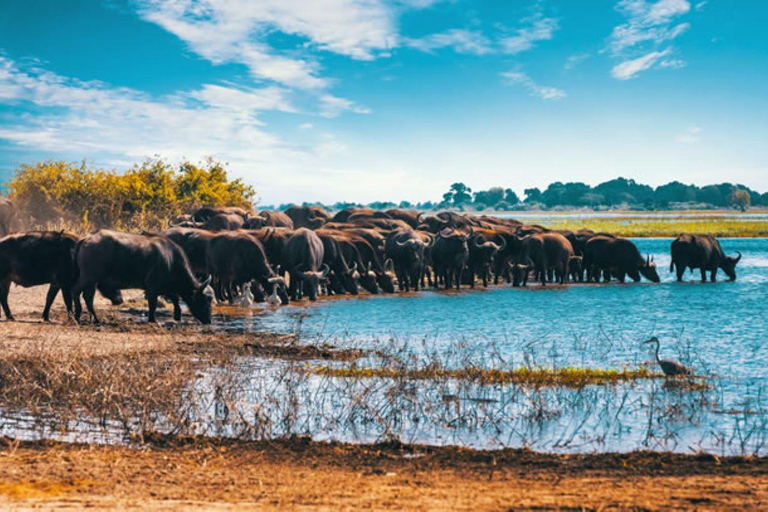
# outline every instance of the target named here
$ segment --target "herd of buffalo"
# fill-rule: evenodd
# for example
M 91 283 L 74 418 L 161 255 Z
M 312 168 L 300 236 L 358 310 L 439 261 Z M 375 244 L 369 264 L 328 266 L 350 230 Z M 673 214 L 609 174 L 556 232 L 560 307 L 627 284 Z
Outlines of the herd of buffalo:
M 502 218 L 445 212 L 431 215 L 399 209 L 377 211 L 363 208 L 342 210 L 332 216 L 321 208 L 292 206 L 285 211 L 262 211 L 257 214 L 235 207 L 206 207 L 173 220 L 166 232 L 138 234 L 101 230 L 82 238 L 65 232 L 41 231 L 9 234 L 0 239 L 0 302 L 7 319 L 13 319 L 7 299 L 12 281 L 24 287 L 50 283 L 42 318 L 48 320 L 51 304 L 60 290 L 69 314 L 80 322 L 82 296 L 93 322 L 99 322 L 93 303 L 96 290 L 115 304 L 122 303 L 121 289 L 143 289 L 149 306 L 149 321 L 154 321 L 160 296 L 173 303 L 175 320 L 181 319 L 180 299 L 187 305 L 191 314 L 202 323 L 210 323 L 212 301 L 235 301 L 246 293 L 255 299 L 281 305 L 307 297 L 314 301 L 319 294 L 357 294 L 360 287 L 371 293 L 418 290 L 426 286 L 454 288 L 504 282 L 524 287 L 530 277 L 542 283 L 625 280 L 628 275 L 635 283 L 643 277 L 657 284 L 660 280 L 653 258 L 643 257 L 631 240 L 585 229 L 575 232 L 549 229 Z M 715 238 L 707 235 L 681 235 L 671 244 L 672 270 L 680 281 L 686 269 L 700 268 L 702 280 L 715 279 L 719 268 L 735 280 L 735 268 L 741 257 L 726 256 Z

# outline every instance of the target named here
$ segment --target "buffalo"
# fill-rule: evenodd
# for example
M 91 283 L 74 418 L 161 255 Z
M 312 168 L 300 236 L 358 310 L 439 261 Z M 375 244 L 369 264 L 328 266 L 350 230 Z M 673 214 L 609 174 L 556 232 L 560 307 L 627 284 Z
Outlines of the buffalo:
M 588 273 L 588 278 L 599 281 L 601 273 L 607 283 L 613 275 L 623 284 L 627 275 L 632 278 L 634 282 L 639 282 L 642 276 L 655 283 L 659 283 L 660 281 L 656 266 L 650 256 L 644 259 L 633 242 L 624 238 L 602 235 L 596 235 L 587 241 L 584 251 L 583 264 Z
M 80 294 L 84 296 L 88 311 L 94 323 L 100 323 L 93 304 L 96 289 L 117 290 L 136 288 L 144 290 L 149 305 L 148 318 L 149 322 L 156 322 L 156 310 L 159 296 L 165 296 L 174 303 L 174 320 L 181 320 L 180 298 L 186 303 L 192 315 L 203 324 L 211 324 L 213 292 L 209 285 L 211 277 L 201 283 L 194 275 L 184 251 L 169 238 L 161 235 L 137 234 L 100 230 L 79 241 L 75 251 L 75 260 L 79 274 L 72 288 L 76 320 L 80 320 L 82 309 Z
M 487 287 L 491 272 L 491 266 L 495 259 L 498 253 L 502 253 L 506 250 L 508 243 L 506 238 L 496 231 L 484 229 L 473 237 L 472 241 L 469 245 L 469 257 L 467 265 L 469 283 L 473 289 L 475 285 L 475 278 L 478 274 L 482 280 L 484 287 Z
M 409 228 L 403 228 L 391 232 L 387 238 L 385 248 L 387 258 L 392 260 L 398 282 L 398 286 L 401 291 L 419 290 L 419 284 L 423 275 L 426 262 L 425 249 L 430 246 L 419 233 Z
M 726 256 L 717 239 L 710 235 L 702 235 L 682 234 L 671 243 L 671 252 L 672 260 L 670 266 L 670 272 L 676 271 L 677 281 L 681 282 L 686 269 L 700 269 L 702 282 L 706 282 L 706 272 L 710 271 L 710 278 L 712 282 L 716 281 L 717 270 L 721 268 L 732 281 L 736 279 L 736 266 L 743 256 L 738 252 L 736 257 Z
M 359 292 L 358 282 L 359 274 L 356 261 L 351 269 L 340 244 L 332 232 L 322 229 L 316 231 L 323 244 L 324 251 L 323 262 L 330 270 L 330 289 L 336 294 L 340 294 L 349 293 L 356 296 Z
M 282 227 L 290 229 L 294 229 L 294 224 L 290 217 L 283 212 L 276 211 L 264 210 L 255 216 L 251 216 L 247 218 L 243 227 L 247 229 L 259 229 L 267 227 Z
M 285 243 L 283 259 L 290 276 L 290 294 L 292 300 L 297 301 L 306 293 L 311 301 L 315 301 L 319 293 L 320 285 L 325 279 L 329 272 L 329 268 L 323 264 L 324 256 L 324 246 L 322 241 L 314 231 L 306 228 L 299 228 L 291 234 Z
M 283 212 L 292 220 L 295 229 L 304 228 L 313 230 L 318 229 L 330 220 L 330 215 L 322 208 L 317 207 L 295 206 L 291 206 Z
M 244 219 L 248 217 L 250 212 L 249 211 L 239 207 L 201 207 L 192 214 L 192 220 L 196 222 L 203 223 L 218 215 L 236 215 Z
M 472 230 L 468 235 L 452 231 L 441 231 L 436 237 L 432 246 L 431 255 L 431 259 L 435 276 L 435 285 L 442 281 L 446 289 L 452 288 L 455 284 L 456 289 L 460 288 L 462 273 L 469 259 L 469 249 L 467 241 L 473 236 Z
M 207 274 L 208 264 L 208 254 L 209 242 L 216 234 L 207 230 L 191 228 L 174 227 L 162 233 L 181 247 L 186 255 L 193 273 L 199 276 Z
M 284 290 L 285 286 L 283 279 L 277 276 L 267 259 L 264 248 L 258 239 L 245 231 L 230 231 L 216 234 L 208 240 L 207 261 L 208 272 L 218 279 L 220 287 L 224 290 L 226 297 L 232 300 L 235 295 L 234 290 L 252 281 L 260 285 L 268 293 L 273 293 L 273 288 L 277 287 L 277 293 L 285 304 L 289 300 Z
M 567 284 L 569 276 L 569 268 L 575 256 L 571 243 L 560 233 L 539 233 L 528 236 L 522 240 L 519 257 L 514 267 L 513 286 L 526 286 L 529 272 L 533 269 L 535 278 L 541 280 L 542 286 L 546 284 L 547 278 L 551 273 L 560 284 Z
M 60 289 L 68 313 L 72 314 L 71 288 L 76 280 L 76 270 L 74 262 L 74 253 L 79 239 L 75 235 L 63 232 L 33 232 L 10 235 L 0 239 L 0 302 L 7 319 L 14 320 L 8 302 L 10 286 L 12 282 L 24 287 L 28 287 L 50 283 L 43 312 L 43 320 L 49 321 L 50 308 Z

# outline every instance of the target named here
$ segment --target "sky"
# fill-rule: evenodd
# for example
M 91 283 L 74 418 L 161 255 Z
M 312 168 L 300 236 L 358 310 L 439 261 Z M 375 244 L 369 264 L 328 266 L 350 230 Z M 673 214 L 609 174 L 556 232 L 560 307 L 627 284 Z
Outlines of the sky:
M 20 164 L 43 160 L 87 161 L 94 166 L 122 170 L 157 154 L 172 163 L 188 159 L 196 163 L 209 156 L 229 164 L 232 174 L 255 186 L 263 204 L 310 201 L 436 200 L 456 181 L 478 190 L 500 185 L 518 191 L 559 181 L 582 181 L 593 185 L 620 176 L 656 186 L 674 180 L 699 184 L 738 182 L 760 191 L 768 189 L 768 1 L 700 0 L 83 0 L 1 0 L 0 5 L 0 177 L 8 177 Z

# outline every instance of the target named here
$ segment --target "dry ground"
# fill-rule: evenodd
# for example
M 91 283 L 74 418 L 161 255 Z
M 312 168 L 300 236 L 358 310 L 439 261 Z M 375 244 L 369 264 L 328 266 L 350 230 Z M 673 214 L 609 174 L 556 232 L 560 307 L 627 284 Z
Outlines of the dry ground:
M 235 507 L 254 509 L 395 509 L 438 510 L 601 509 L 626 508 L 647 510 L 668 509 L 765 509 L 768 505 L 768 460 L 727 459 L 643 453 L 625 455 L 553 456 L 521 451 L 483 452 L 446 448 L 331 445 L 297 440 L 281 442 L 220 445 L 199 441 L 183 446 L 162 446 L 139 450 L 125 448 L 61 445 L 8 447 L 0 453 L 0 508 L 71 507 L 174 509 Z
M 591 509 L 621 508 L 644 509 L 768 509 L 768 459 L 719 458 L 646 453 L 623 455 L 558 456 L 519 451 L 480 452 L 470 450 L 408 446 L 360 446 L 316 443 L 301 439 L 267 443 L 219 443 L 208 440 L 158 440 L 143 449 L 55 444 L 34 444 L 0 440 L 0 508 L 78 508 L 217 509 L 221 508 L 284 509 L 415 509 L 419 510 Z M 39 351 L 54 355 L 82 351 L 90 354 L 145 353 L 189 347 L 244 348 L 261 354 L 284 357 L 338 357 L 338 353 L 326 347 L 307 352 L 282 338 L 256 335 L 227 335 L 191 324 L 172 327 L 137 324 L 118 315 L 102 300 L 97 307 L 107 313 L 105 326 L 78 327 L 67 321 L 58 301 L 52 325 L 41 324 L 38 318 L 43 302 L 44 288 L 26 290 L 16 287 L 11 291 L 11 305 L 19 323 L 0 322 L 0 350 L 5 358 Z

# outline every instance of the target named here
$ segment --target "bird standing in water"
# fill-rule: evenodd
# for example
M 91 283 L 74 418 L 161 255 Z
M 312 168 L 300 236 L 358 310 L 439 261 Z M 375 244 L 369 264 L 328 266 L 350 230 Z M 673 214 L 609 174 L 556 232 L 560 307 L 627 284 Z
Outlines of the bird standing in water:
M 692 373 L 691 369 L 678 362 L 669 360 L 663 360 L 659 358 L 660 342 L 657 337 L 653 337 L 643 343 L 645 344 L 656 343 L 655 356 L 656 360 L 665 376 L 673 376 L 688 375 Z

